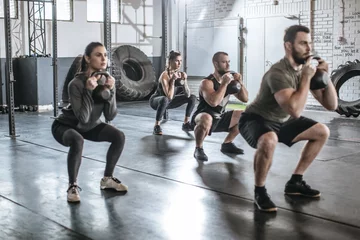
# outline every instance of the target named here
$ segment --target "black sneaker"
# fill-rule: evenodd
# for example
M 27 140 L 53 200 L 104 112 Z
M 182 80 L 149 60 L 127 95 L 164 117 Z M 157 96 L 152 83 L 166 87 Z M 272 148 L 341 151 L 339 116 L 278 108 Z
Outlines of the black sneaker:
M 162 135 L 162 130 L 160 126 L 161 125 L 158 125 L 154 126 L 153 134 L 156 135 Z
M 254 202 L 256 206 L 257 206 L 260 211 L 269 212 L 276 212 L 277 210 L 277 208 L 275 204 L 271 201 L 270 196 L 266 193 L 268 192 L 262 193 L 256 193 L 255 191 L 255 202 Z
M 234 145 L 235 144 L 231 142 L 229 143 L 223 143 L 221 146 L 221 152 L 225 153 L 236 154 L 244 154 L 244 153 L 243 149 L 239 148 Z
M 194 158 L 199 161 L 208 161 L 208 157 L 207 156 L 204 152 L 203 148 L 196 147 L 194 154 Z
M 190 122 L 186 122 L 188 123 L 183 123 L 182 128 L 182 130 L 186 132 L 193 131 L 192 124 L 191 126 Z
M 311 188 L 309 185 L 307 185 L 305 181 L 297 182 L 292 182 L 288 181 L 286 184 L 285 189 L 285 194 L 290 195 L 298 195 L 315 198 L 320 196 L 321 195 L 319 191 Z

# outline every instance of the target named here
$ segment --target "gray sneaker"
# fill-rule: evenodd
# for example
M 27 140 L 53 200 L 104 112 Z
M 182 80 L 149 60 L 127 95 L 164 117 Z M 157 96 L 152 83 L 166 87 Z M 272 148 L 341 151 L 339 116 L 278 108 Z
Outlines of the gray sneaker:
M 103 189 L 113 189 L 117 191 L 125 192 L 128 191 L 128 187 L 120 182 L 117 178 L 113 177 L 103 177 L 100 182 L 100 188 Z
M 81 191 L 81 188 L 75 183 L 71 184 L 69 184 L 69 187 L 67 191 L 67 201 L 70 202 L 80 202 L 80 198 L 79 191 Z

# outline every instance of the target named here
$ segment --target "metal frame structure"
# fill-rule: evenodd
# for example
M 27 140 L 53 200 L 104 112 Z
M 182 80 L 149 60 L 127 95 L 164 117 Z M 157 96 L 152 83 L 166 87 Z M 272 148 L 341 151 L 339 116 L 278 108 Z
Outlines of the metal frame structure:
M 46 55 L 46 39 L 45 16 L 45 2 L 41 2 L 27 1 L 28 13 L 28 22 L 29 50 L 29 56 Z
M 7 103 L 8 107 L 9 129 L 9 137 L 16 138 L 15 123 L 15 118 L 14 89 L 14 79 L 12 63 L 12 38 L 10 16 L 10 0 L 4 0 L 4 13 L 5 41 L 6 53 L 5 72 L 6 94 Z M 52 15 L 53 37 L 53 75 L 54 97 L 54 116 L 57 116 L 58 112 L 57 106 L 58 98 L 57 90 L 58 88 L 57 65 L 57 38 L 56 5 L 56 0 L 17 0 L 17 2 L 33 2 L 33 4 L 36 2 L 40 2 L 45 4 L 47 2 L 52 3 L 52 9 L 53 17 Z
M 167 30 L 168 32 L 167 25 L 167 12 L 168 0 L 162 0 L 162 7 L 161 11 L 162 15 L 162 39 L 161 60 L 162 66 L 165 66 L 166 64 L 167 44 Z
M 103 11 L 104 31 L 104 45 L 107 50 L 108 56 L 108 60 L 111 60 L 111 52 L 112 54 L 111 47 L 111 0 L 103 0 Z M 108 69 L 111 74 L 112 72 L 111 64 L 108 64 Z

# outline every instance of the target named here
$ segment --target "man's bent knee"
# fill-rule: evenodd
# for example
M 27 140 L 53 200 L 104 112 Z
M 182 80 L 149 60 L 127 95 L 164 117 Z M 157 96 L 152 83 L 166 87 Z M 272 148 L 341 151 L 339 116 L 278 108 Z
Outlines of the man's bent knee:
M 265 153 L 269 153 L 273 151 L 274 151 L 278 142 L 278 138 L 275 132 L 270 132 L 263 134 L 258 141 L 257 148 L 259 151 L 263 151 Z
M 316 135 L 319 139 L 326 140 L 328 139 L 330 135 L 330 131 L 328 127 L 325 125 L 321 123 L 318 123 L 314 125 L 314 127 L 316 130 Z
M 197 116 L 195 120 L 197 128 L 198 127 L 200 127 L 204 129 L 210 129 L 210 128 L 212 124 L 212 119 L 211 115 L 210 115 L 206 113 L 202 113 Z

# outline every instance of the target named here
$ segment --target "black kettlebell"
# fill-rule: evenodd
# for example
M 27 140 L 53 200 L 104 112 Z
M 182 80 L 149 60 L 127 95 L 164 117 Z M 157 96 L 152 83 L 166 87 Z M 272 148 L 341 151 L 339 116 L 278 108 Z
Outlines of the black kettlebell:
M 312 90 L 316 90 L 320 89 L 325 88 L 328 86 L 329 78 L 328 73 L 322 70 L 317 69 L 316 73 L 315 74 L 312 78 L 310 82 L 310 89 Z M 319 57 L 313 57 L 313 59 L 318 60 L 321 58 Z
M 111 93 L 108 87 L 104 85 L 103 84 L 101 80 L 99 78 L 98 82 L 98 86 L 93 90 L 92 95 L 93 98 L 95 102 L 102 102 L 106 101 L 111 97 Z M 111 75 L 106 71 L 102 71 L 98 72 L 94 72 L 91 76 L 95 76 L 95 77 L 100 75 L 103 76 L 108 77 Z
M 184 86 L 185 82 L 184 78 L 183 80 L 182 78 L 183 74 L 180 72 L 181 77 L 176 79 L 174 82 L 174 86 L 176 87 L 180 87 Z
M 227 87 L 226 94 L 235 94 L 239 92 L 241 88 L 240 83 L 238 81 L 234 80 L 232 80 L 228 85 Z M 230 70 L 230 75 L 231 73 L 233 77 L 236 72 L 232 71 L 231 72 Z

